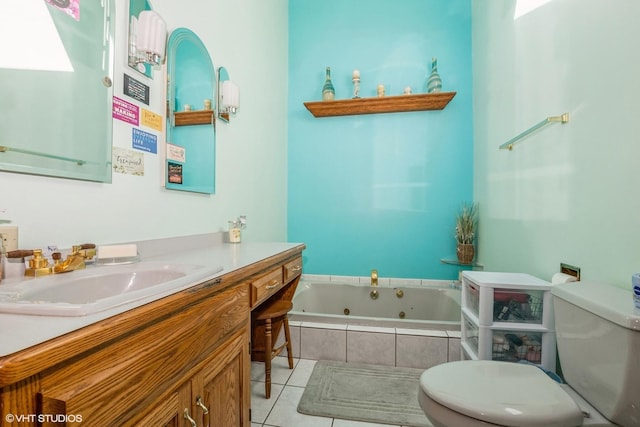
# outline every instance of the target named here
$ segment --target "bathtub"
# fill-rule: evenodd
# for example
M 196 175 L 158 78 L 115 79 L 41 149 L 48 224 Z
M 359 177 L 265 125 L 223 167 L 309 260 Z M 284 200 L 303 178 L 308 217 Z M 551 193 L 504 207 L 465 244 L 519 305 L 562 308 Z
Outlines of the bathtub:
M 313 280 L 309 281 L 303 279 L 299 284 L 293 299 L 293 308 L 288 317 L 294 321 L 402 328 L 459 331 L 461 319 L 460 296 L 460 288 L 449 286 L 447 282 L 431 281 L 437 284 L 422 286 L 383 286 L 373 287 L 365 285 L 357 285 L 330 281 L 322 282 Z M 378 298 L 374 299 L 369 295 L 374 288 L 378 291 Z

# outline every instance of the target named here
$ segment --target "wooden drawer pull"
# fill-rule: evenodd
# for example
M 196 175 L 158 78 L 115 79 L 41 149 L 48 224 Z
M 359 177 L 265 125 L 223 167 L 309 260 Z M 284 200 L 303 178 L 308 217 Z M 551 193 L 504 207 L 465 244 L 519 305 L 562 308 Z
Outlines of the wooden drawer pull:
M 279 281 L 275 279 L 271 281 L 270 284 L 265 287 L 265 289 L 270 290 L 275 288 L 279 285 Z

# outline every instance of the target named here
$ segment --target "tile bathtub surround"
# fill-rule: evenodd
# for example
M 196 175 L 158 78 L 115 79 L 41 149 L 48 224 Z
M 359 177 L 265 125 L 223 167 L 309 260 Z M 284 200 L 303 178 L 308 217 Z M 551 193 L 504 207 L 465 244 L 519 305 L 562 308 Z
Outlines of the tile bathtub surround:
M 438 331 L 364 326 L 305 322 L 295 322 L 297 326 L 291 327 L 294 356 L 306 359 L 366 363 L 401 367 L 426 368 L 449 361 L 460 360 L 460 331 Z
M 448 361 L 449 345 L 449 338 L 445 331 L 426 331 L 410 329 L 397 329 L 396 362 L 396 366 L 425 369 Z
M 396 366 L 396 337 L 394 328 L 382 328 L 348 325 L 347 331 L 346 362 L 363 363 L 392 366 Z
M 448 342 L 449 342 L 448 362 L 455 361 L 460 360 L 461 349 L 460 345 L 461 331 L 446 331 L 449 338 Z
M 291 326 L 294 357 L 306 359 L 367 363 L 394 366 L 425 368 L 449 361 L 460 360 L 460 331 L 431 331 L 425 330 L 377 327 L 293 321 Z M 365 286 L 370 286 L 370 277 L 315 275 L 303 274 L 302 281 L 330 283 L 330 282 L 343 283 Z M 388 287 L 395 286 L 450 286 L 451 281 L 421 279 L 379 278 L 379 286 Z
M 378 277 L 378 286 L 383 287 L 435 287 L 450 286 L 453 282 L 449 280 L 419 279 L 403 278 L 398 278 Z M 371 282 L 370 276 L 351 276 L 327 275 L 303 274 L 301 280 L 309 282 L 319 282 L 328 283 L 332 282 L 355 285 L 370 286 Z
M 323 360 L 346 361 L 346 349 L 347 325 L 319 324 L 308 322 L 302 322 L 300 334 L 300 353 L 302 358 L 306 359 Z

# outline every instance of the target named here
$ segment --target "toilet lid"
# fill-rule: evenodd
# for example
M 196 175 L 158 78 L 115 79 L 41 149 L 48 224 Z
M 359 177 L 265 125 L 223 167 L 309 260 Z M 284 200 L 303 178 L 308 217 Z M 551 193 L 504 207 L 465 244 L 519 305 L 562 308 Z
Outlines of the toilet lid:
M 441 364 L 428 369 L 421 375 L 420 384 L 422 391 L 435 401 L 448 408 L 469 417 L 500 425 L 514 427 L 569 427 L 582 425 L 583 417 L 581 410 L 573 400 L 560 386 L 536 366 L 509 362 L 487 361 L 460 361 Z

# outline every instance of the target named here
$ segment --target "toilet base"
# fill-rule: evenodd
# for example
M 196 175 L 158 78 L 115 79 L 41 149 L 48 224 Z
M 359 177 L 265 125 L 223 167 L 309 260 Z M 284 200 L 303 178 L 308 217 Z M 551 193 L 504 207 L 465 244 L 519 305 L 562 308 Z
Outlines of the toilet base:
M 503 427 L 498 425 L 490 423 L 466 416 L 452 410 L 440 404 L 432 399 L 420 388 L 418 395 L 419 404 L 427 417 L 434 427 Z

